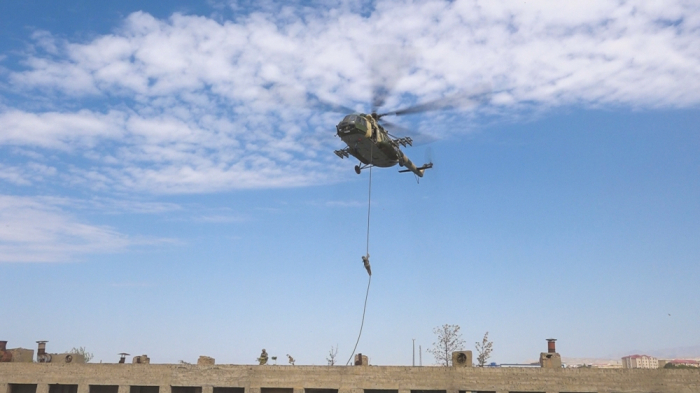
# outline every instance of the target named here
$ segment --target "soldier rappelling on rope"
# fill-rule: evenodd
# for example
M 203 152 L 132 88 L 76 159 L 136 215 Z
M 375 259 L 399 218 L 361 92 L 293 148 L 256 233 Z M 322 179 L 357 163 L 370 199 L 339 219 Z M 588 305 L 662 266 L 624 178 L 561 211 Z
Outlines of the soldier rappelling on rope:
M 362 260 L 365 268 L 370 276 L 371 276 L 371 268 L 369 260 L 369 253 L 367 253 L 366 256 L 362 256 Z

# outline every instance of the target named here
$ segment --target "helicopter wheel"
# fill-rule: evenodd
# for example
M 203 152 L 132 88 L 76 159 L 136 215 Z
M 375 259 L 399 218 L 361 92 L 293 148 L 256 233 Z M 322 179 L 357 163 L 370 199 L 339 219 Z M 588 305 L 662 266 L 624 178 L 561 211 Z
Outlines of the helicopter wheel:
M 361 167 L 360 169 L 359 165 L 356 165 L 354 168 L 356 173 L 359 175 L 361 172 Z

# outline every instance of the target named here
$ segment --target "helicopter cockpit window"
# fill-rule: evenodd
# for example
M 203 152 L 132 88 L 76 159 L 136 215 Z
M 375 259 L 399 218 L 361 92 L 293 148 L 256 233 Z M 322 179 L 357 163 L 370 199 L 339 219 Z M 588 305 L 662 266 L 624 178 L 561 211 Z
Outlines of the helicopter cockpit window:
M 355 115 L 347 115 L 343 120 L 344 123 L 355 123 L 357 116 Z

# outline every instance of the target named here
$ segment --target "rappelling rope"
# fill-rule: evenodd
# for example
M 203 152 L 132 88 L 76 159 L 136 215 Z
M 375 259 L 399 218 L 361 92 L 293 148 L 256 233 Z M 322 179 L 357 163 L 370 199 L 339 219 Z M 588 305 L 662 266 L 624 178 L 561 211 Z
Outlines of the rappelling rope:
M 370 225 L 371 202 L 372 177 L 372 162 L 371 160 L 370 165 L 369 184 L 368 199 L 367 229 L 366 242 L 366 254 L 369 259 L 369 247 Z M 370 276 L 371 278 L 371 273 Z
M 354 347 L 351 355 L 346 364 L 346 366 L 350 364 L 351 360 L 352 360 L 359 342 L 361 336 L 365 318 L 366 313 L 366 309 L 368 297 L 371 281 L 371 269 L 368 268 L 369 264 L 369 242 L 370 228 L 371 206 L 372 173 L 373 155 L 373 144 L 371 144 L 370 157 L 370 165 L 368 200 L 367 228 L 366 243 L 366 267 L 369 275 L 368 282 L 364 304 L 361 325 L 356 343 Z
M 361 336 L 362 330 L 364 323 L 366 308 L 368 297 L 369 290 L 371 282 L 371 274 L 369 277 L 366 294 L 363 311 L 362 321 L 359 334 L 354 348 L 351 355 L 346 364 L 346 366 L 349 365 L 354 355 Z

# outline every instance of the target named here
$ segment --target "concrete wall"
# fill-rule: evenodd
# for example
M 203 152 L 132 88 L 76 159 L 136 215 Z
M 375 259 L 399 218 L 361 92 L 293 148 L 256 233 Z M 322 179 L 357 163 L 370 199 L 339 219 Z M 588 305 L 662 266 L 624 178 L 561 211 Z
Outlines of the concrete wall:
M 12 357 L 12 362 L 29 362 L 29 363 L 33 362 L 34 350 L 27 349 L 21 348 L 9 349 L 12 354 L 13 358 Z M 1 393 L 5 392 L 0 392 Z
M 0 363 L 0 393 L 11 393 L 10 384 L 37 384 L 36 393 L 49 393 L 49 385 L 56 384 L 78 385 L 77 393 L 90 393 L 90 385 L 119 385 L 118 393 L 129 393 L 132 386 L 158 386 L 158 393 L 171 393 L 171 386 L 190 387 L 202 387 L 202 393 L 213 393 L 214 387 L 231 387 L 244 388 L 244 393 L 262 393 L 281 388 L 290 393 L 307 393 L 303 389 L 337 389 L 338 393 L 368 393 L 364 390 L 392 390 L 399 393 L 409 393 L 413 390 L 439 390 L 451 393 L 478 391 L 502 393 L 513 392 L 532 392 L 555 393 L 565 392 L 632 393 L 695 393 L 700 392 L 700 370 L 644 369 L 576 369 L 437 367 L 353 366 L 264 366 L 230 365 L 91 364 L 76 364 Z

